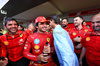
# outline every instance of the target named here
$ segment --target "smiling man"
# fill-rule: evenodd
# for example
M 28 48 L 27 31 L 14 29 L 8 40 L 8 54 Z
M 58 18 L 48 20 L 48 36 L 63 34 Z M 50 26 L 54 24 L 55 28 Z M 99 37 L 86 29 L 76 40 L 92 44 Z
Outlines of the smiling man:
M 23 31 L 19 31 L 18 28 L 18 23 L 15 19 L 11 18 L 7 18 L 5 21 L 5 29 L 9 30 L 8 31 L 7 34 L 2 35 L 0 38 L 1 44 L 0 42 L 2 52 L 1 55 L 1 57 L 6 57 L 4 59 L 6 60 L 0 60 L 0 64 L 2 64 L 6 65 L 8 63 L 8 65 L 11 66 L 28 66 L 29 62 L 29 60 L 27 60 L 27 59 L 23 57 L 23 50 L 25 42 L 27 38 L 27 37 Z M 9 57 L 9 63 L 8 60 L 8 59 Z M 7 58 L 7 54 L 8 56 Z
M 69 23 L 67 18 L 63 18 L 62 21 L 62 28 L 63 28 L 68 32 L 72 29 L 68 26 L 68 22 Z
M 37 30 L 37 32 L 33 34 L 28 37 L 24 48 L 24 53 L 23 51 L 24 57 L 26 57 L 28 59 L 32 60 L 30 64 L 30 66 L 55 66 L 55 64 L 52 58 L 51 52 L 52 53 L 54 49 L 53 46 L 53 37 L 51 33 L 47 32 L 46 33 L 47 28 L 47 24 L 49 23 L 48 19 L 47 21 L 46 18 L 42 16 L 40 16 L 36 18 L 35 21 L 36 26 Z M 32 53 L 30 53 L 31 47 L 32 49 Z
M 92 23 L 92 25 L 94 32 L 91 32 L 86 35 L 85 36 L 83 41 L 82 39 L 83 44 L 82 53 L 81 51 L 80 60 L 80 66 L 82 65 L 82 60 L 85 54 L 86 54 L 86 60 L 89 66 L 100 66 L 100 14 L 95 14 L 97 15 L 94 15 L 91 21 Z
M 82 46 L 82 42 L 81 42 L 86 33 L 91 31 L 91 30 L 87 28 L 82 25 L 83 19 L 83 17 L 81 16 L 75 16 L 73 20 L 74 20 L 74 24 L 75 26 L 70 32 L 70 36 L 74 44 L 74 46 L 75 52 L 78 58 L 79 59 L 81 51 Z

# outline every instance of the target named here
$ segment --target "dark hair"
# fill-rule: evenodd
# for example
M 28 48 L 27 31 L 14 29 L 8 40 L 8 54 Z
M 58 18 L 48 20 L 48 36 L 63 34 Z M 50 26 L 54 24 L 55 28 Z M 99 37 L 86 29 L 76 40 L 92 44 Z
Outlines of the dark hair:
M 55 24 L 60 24 L 60 18 L 56 15 L 55 15 L 51 17 L 51 21 L 54 20 Z
M 22 28 L 24 27 L 21 25 L 17 25 L 20 26 Z
M 87 22 L 84 20 L 83 19 L 82 26 L 84 22 Z
M 19 30 L 24 31 L 24 27 L 21 25 L 17 25 L 19 26 L 23 29 L 19 29 Z
M 39 21 L 38 23 L 37 21 L 36 26 L 38 26 Z
M 77 14 L 74 18 L 78 17 L 82 19 L 83 21 L 83 17 L 78 15 Z
M 13 18 L 7 18 L 4 22 L 6 27 L 7 22 L 10 21 L 15 21 L 17 23 L 17 27 L 19 25 L 17 21 Z
M 85 25 L 88 26 L 90 27 L 90 25 Z
M 62 21 L 65 19 L 68 21 L 69 21 L 68 18 L 63 18 L 62 17 Z

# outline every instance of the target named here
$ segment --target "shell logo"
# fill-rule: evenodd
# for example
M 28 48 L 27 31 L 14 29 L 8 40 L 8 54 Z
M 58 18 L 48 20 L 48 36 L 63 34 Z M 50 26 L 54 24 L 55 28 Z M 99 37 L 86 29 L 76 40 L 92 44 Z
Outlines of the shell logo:
M 75 31 L 74 33 L 73 31 L 73 35 L 76 35 Z
M 86 41 L 90 41 L 90 37 L 88 37 L 87 36 Z
M 36 50 L 40 48 L 39 45 L 35 45 L 34 47 Z
M 7 45 L 8 45 L 8 41 L 5 41 L 4 44 Z

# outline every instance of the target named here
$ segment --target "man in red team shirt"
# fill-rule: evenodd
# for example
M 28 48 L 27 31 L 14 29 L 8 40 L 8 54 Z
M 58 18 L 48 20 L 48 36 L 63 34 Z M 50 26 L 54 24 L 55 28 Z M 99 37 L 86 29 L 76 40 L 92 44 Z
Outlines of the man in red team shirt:
M 15 19 L 11 18 L 7 18 L 5 21 L 5 27 L 8 31 L 7 34 L 2 35 L 0 38 L 1 43 L 0 43 L 2 51 L 1 56 L 1 57 L 5 57 L 5 60 L 0 60 L 0 63 L 6 65 L 8 63 L 8 64 L 8 66 L 28 66 L 29 62 L 29 60 L 27 60 L 27 59 L 23 57 L 23 51 L 25 42 L 27 37 L 24 33 L 23 31 L 19 31 L 18 28 L 18 23 Z M 7 58 L 7 54 L 8 56 L 8 58 Z M 9 63 L 8 60 L 9 57 Z
M 33 34 L 35 29 L 34 25 L 31 23 L 28 25 L 28 29 L 26 29 L 25 34 L 26 35 L 28 36 L 29 35 Z
M 53 47 L 53 37 L 51 33 L 47 32 L 46 33 L 47 25 L 48 21 L 44 18 L 46 17 L 40 16 L 36 18 L 35 21 L 36 26 L 37 30 L 37 32 L 33 34 L 28 37 L 26 42 L 25 45 L 23 54 L 25 58 L 26 57 L 28 59 L 32 60 L 30 64 L 30 66 L 55 66 L 55 64 L 51 56 L 51 52 L 53 52 L 50 50 L 54 50 Z M 30 53 L 31 47 L 32 49 L 32 53 Z
M 72 29 L 70 33 L 69 33 L 72 40 L 74 44 L 74 48 L 76 48 L 74 50 L 78 58 L 79 59 L 82 47 L 82 42 L 81 42 L 83 38 L 87 32 L 91 31 L 91 30 L 87 28 L 82 26 L 83 19 L 82 16 L 75 16 L 74 18 L 74 22 L 75 28 Z
M 91 21 L 92 23 L 92 25 L 94 32 L 89 33 L 86 35 L 85 36 L 83 41 L 81 42 L 83 42 L 83 46 L 82 51 L 80 57 L 80 66 L 82 66 L 82 62 L 81 62 L 85 54 L 86 54 L 86 60 L 89 66 L 100 66 L 100 14 L 95 14 L 97 15 L 94 15 Z
M 67 18 L 63 18 L 62 21 L 62 28 L 63 28 L 67 31 L 69 32 L 71 29 L 68 25 L 68 19 Z

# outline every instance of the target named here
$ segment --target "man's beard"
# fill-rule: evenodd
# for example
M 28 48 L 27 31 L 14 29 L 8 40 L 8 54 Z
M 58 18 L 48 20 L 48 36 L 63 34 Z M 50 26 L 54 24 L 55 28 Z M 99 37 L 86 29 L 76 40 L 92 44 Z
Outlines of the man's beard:
M 100 31 L 100 30 L 100 26 L 96 26 L 98 27 L 99 27 L 99 28 L 95 28 L 93 25 L 92 29 L 93 27 L 94 31 Z
M 63 26 L 64 28 L 68 26 L 66 25 Z
M 17 30 L 14 32 L 13 32 L 8 29 L 7 29 L 10 33 L 14 34 L 18 31 Z

